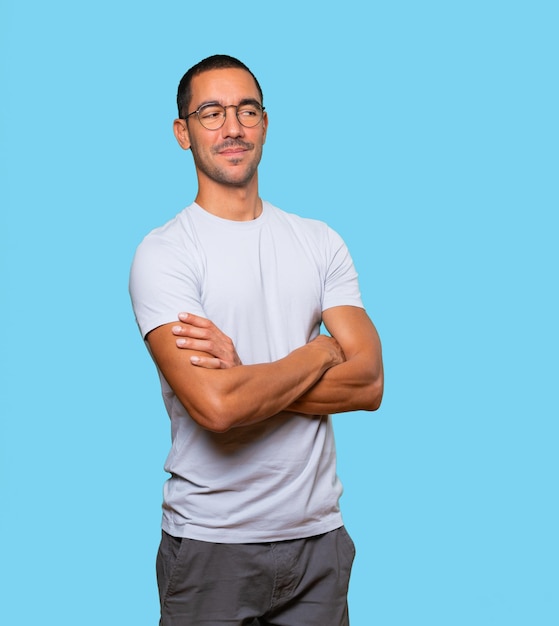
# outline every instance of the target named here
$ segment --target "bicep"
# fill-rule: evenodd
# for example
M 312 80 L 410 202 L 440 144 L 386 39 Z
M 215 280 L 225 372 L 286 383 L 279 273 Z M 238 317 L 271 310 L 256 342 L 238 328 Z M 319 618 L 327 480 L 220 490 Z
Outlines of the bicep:
M 360 355 L 377 363 L 381 363 L 381 347 L 379 335 L 373 323 L 364 309 L 353 306 L 337 306 L 323 311 L 323 321 L 327 330 L 340 344 L 348 361 Z
M 323 321 L 328 331 L 336 339 L 343 349 L 347 361 L 326 373 L 332 372 L 334 379 L 338 378 L 342 381 L 341 389 L 349 392 L 348 403 L 346 407 L 370 410 L 376 410 L 380 405 L 382 399 L 384 384 L 384 372 L 383 368 L 381 344 L 377 330 L 364 309 L 352 306 L 342 306 L 329 309 L 323 312 Z M 344 391 L 339 393 L 343 397 Z
M 176 338 L 172 331 L 172 327 L 177 325 L 176 321 L 158 327 L 148 333 L 146 339 L 152 356 L 157 366 L 177 397 L 192 417 L 198 420 L 202 419 L 205 412 L 204 401 L 213 394 L 208 393 L 212 378 L 216 379 L 215 372 L 196 367 L 189 361 L 192 356 L 207 356 L 206 353 L 185 349 L 179 349 L 176 344 Z
M 319 382 L 308 393 L 293 404 L 292 410 L 309 414 L 339 413 L 356 410 L 376 410 L 380 405 L 383 393 L 384 380 L 380 340 L 377 331 L 364 309 L 348 305 L 329 308 L 323 312 L 323 321 L 327 330 L 338 342 L 343 349 L 346 361 L 328 370 Z

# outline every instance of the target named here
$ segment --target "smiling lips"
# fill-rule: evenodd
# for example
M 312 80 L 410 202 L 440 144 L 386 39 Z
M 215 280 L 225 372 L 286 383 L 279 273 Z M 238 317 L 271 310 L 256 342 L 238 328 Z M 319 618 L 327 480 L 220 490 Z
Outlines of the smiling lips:
M 245 151 L 251 150 L 254 148 L 254 144 L 246 142 L 239 140 L 231 140 L 224 142 L 220 145 L 214 147 L 211 151 L 215 154 L 219 154 L 227 156 L 230 155 L 232 156 L 237 155 Z

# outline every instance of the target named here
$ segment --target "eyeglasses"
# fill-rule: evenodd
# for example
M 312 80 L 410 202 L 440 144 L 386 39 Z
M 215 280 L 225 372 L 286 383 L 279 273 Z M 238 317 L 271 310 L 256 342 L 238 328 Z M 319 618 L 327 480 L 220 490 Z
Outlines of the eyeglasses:
M 235 108 L 236 117 L 241 125 L 248 128 L 254 127 L 259 124 L 262 119 L 265 107 L 256 102 L 249 101 L 236 105 L 229 105 L 225 106 L 215 103 L 210 103 L 202 105 L 197 110 L 186 115 L 185 120 L 195 114 L 203 127 L 209 130 L 216 130 L 220 128 L 224 125 L 226 118 L 226 108 Z

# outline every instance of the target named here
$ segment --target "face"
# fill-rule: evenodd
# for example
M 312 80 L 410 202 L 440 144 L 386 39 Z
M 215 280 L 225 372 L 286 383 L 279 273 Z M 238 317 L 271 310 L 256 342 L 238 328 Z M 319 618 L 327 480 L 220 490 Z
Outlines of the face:
M 208 130 L 202 126 L 194 114 L 186 120 L 176 120 L 174 128 L 177 139 L 183 148 L 191 149 L 201 186 L 210 181 L 220 184 L 242 187 L 256 180 L 256 171 L 262 155 L 262 148 L 265 141 L 267 125 L 267 117 L 265 111 L 262 120 L 256 127 L 248 128 L 241 125 L 236 117 L 234 108 L 227 108 L 224 126 L 216 130 Z M 258 90 L 252 76 L 243 69 L 233 68 L 207 71 L 194 77 L 192 81 L 192 95 L 189 112 L 196 110 L 203 104 L 216 102 L 224 106 L 238 105 L 241 101 L 251 99 L 260 102 Z

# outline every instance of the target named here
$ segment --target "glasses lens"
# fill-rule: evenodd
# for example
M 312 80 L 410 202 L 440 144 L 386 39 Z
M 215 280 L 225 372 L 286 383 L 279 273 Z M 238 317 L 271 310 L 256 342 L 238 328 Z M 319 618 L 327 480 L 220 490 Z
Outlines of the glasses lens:
M 245 104 L 238 107 L 237 112 L 237 117 L 239 121 L 243 126 L 248 127 L 253 127 L 257 125 L 262 118 L 262 109 L 256 104 Z
M 223 124 L 225 119 L 225 109 L 220 105 L 211 104 L 201 107 L 198 113 L 198 117 L 202 125 L 206 128 L 212 130 L 220 128 Z

